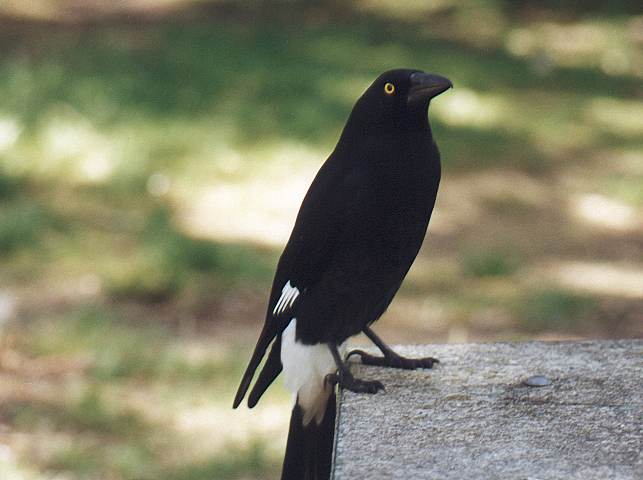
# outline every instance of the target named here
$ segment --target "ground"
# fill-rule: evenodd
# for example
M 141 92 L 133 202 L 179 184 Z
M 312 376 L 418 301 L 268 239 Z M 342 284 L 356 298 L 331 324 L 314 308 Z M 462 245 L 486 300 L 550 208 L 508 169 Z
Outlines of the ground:
M 376 329 L 393 343 L 459 342 L 472 340 L 640 337 L 643 333 L 643 189 L 642 10 L 629 2 L 554 2 L 406 2 L 406 8 L 380 1 L 252 3 L 240 1 L 128 0 L 107 8 L 99 2 L 10 1 L 0 6 L 0 352 L 0 476 L 19 479 L 63 478 L 150 479 L 274 478 L 278 473 L 289 412 L 287 394 L 277 385 L 254 411 L 230 409 L 233 394 L 263 319 L 272 273 L 306 188 L 336 140 L 355 99 L 374 77 L 390 67 L 415 67 L 450 77 L 456 87 L 431 105 L 431 123 L 443 157 L 444 173 L 435 214 L 424 246 L 402 290 Z

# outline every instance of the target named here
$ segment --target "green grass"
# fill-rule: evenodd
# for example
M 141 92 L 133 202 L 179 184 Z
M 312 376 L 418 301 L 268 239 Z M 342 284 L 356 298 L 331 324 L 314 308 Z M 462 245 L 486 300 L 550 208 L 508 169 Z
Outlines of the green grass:
M 643 174 L 625 175 L 611 174 L 602 180 L 603 186 L 603 191 L 609 196 L 633 206 L 639 208 L 643 207 L 643 191 L 640 187 L 643 181 Z
M 96 451 L 96 447 L 77 445 L 59 452 L 49 465 L 50 470 L 61 472 L 71 472 L 83 478 L 108 474 L 124 479 L 139 480 L 157 479 L 168 480 L 229 480 L 248 477 L 263 478 L 277 476 L 278 466 L 273 458 L 266 454 L 264 444 L 256 443 L 247 448 L 241 449 L 232 449 L 209 459 L 167 469 L 161 469 L 154 463 L 160 461 L 150 452 L 132 445 L 118 446 L 109 446 L 103 451 Z
M 519 308 L 523 326 L 530 331 L 573 331 L 583 324 L 591 324 L 595 321 L 596 301 L 589 297 L 561 290 L 547 289 L 530 293 L 523 301 Z
M 74 478 L 152 479 L 157 478 L 198 480 L 207 478 L 232 479 L 241 477 L 262 478 L 264 474 L 275 475 L 278 467 L 275 450 L 264 437 L 256 437 L 249 443 L 229 442 L 214 449 L 212 455 L 191 457 L 189 443 L 197 440 L 175 432 L 170 416 L 183 409 L 199 409 L 207 398 L 208 405 L 227 410 L 245 361 L 237 353 L 238 347 L 235 342 L 216 346 L 212 342 L 195 358 L 185 341 L 177 342 L 176 333 L 170 328 L 148 323 L 136 326 L 120 317 L 112 310 L 87 305 L 68 315 L 31 322 L 28 329 L 11 329 L 12 348 L 33 361 L 67 365 L 62 373 L 48 373 L 45 378 L 67 385 L 70 378 L 74 378 L 74 388 L 61 388 L 57 396 L 21 396 L 5 404 L 0 415 L 0 421 L 11 425 L 15 431 L 38 436 L 46 452 L 29 463 L 49 472 L 59 472 Z M 285 404 L 287 398 L 270 393 L 262 404 Z M 130 402 L 140 394 L 150 396 L 150 403 L 146 405 Z M 57 441 L 62 435 L 70 441 Z
M 195 281 L 203 282 L 206 275 L 219 278 L 222 285 L 229 285 L 242 282 L 266 282 L 270 280 L 275 261 L 271 253 L 250 246 L 217 244 L 207 240 L 192 238 L 178 231 L 172 222 L 171 210 L 161 206 L 150 211 L 143 227 L 136 236 L 136 248 L 133 255 L 109 265 L 105 277 L 108 293 L 116 299 L 128 299 L 149 302 L 156 302 L 166 300 L 177 294 L 185 285 Z
M 39 163 L 40 148 L 32 149 L 33 144 L 43 143 L 56 119 L 65 120 L 76 134 L 90 136 L 93 129 L 114 139 L 118 148 L 116 172 L 135 177 L 135 170 L 158 168 L 177 169 L 186 158 L 192 157 L 209 137 L 225 131 L 225 141 L 242 150 L 254 149 L 257 139 L 269 144 L 287 138 L 316 145 L 326 150 L 331 147 L 360 88 L 383 69 L 400 64 L 413 64 L 450 75 L 457 87 L 495 94 L 533 107 L 520 109 L 505 130 L 484 131 L 462 127 L 441 128 L 439 119 L 435 120 L 446 162 L 466 162 L 455 166 L 526 164 L 542 165 L 543 155 L 528 137 L 531 130 L 541 124 L 561 125 L 556 119 L 582 120 L 579 101 L 608 90 L 613 97 L 624 98 L 635 86 L 634 79 L 611 77 L 591 69 L 556 69 L 544 77 L 535 76 L 528 62 L 512 57 L 500 49 L 486 50 L 483 62 L 479 50 L 450 41 L 427 38 L 414 29 L 390 29 L 385 43 L 379 42 L 372 33 L 380 25 L 365 20 L 348 27 L 342 25 L 298 28 L 288 25 L 263 24 L 250 31 L 241 24 L 164 24 L 135 30 L 114 26 L 30 39 L 25 49 L 40 60 L 25 66 L 19 49 L 0 64 L 0 91 L 9 101 L 4 109 L 25 128 L 17 151 L 23 150 L 30 162 Z M 545 105 L 533 105 L 534 94 L 550 99 Z M 574 109 L 566 105 L 571 94 L 577 103 Z M 510 131 L 525 124 L 521 131 Z
M 461 41 L 432 35 L 418 25 L 397 23 L 384 15 L 361 16 L 351 25 L 305 23 L 301 29 L 275 13 L 250 29 L 244 22 L 199 22 L 165 21 L 136 27 L 111 23 L 90 29 L 50 30 L 20 40 L 8 34 L 1 38 L 8 51 L 0 63 L 0 94 L 7 100 L 1 113 L 21 127 L 16 143 L 3 154 L 7 173 L 0 174 L 0 196 L 19 198 L 30 194 L 22 191 L 24 178 L 36 179 L 45 202 L 55 192 L 68 192 L 58 208 L 68 221 L 72 210 L 80 211 L 69 232 L 82 256 L 92 255 L 81 245 L 91 239 L 107 249 L 102 259 L 94 258 L 110 296 L 119 301 L 165 302 L 177 297 L 188 284 L 203 283 L 194 273 L 213 274 L 226 284 L 245 282 L 268 284 L 277 252 L 258 251 L 250 245 L 219 244 L 189 237 L 175 228 L 171 200 L 151 198 L 145 188 L 151 175 L 161 172 L 185 192 L 216 180 L 233 183 L 264 176 L 275 161 L 264 161 L 268 149 L 289 142 L 302 142 L 319 152 L 319 160 L 331 149 L 354 100 L 364 86 L 383 69 L 402 64 L 415 65 L 451 76 L 457 88 L 450 95 L 473 90 L 492 110 L 501 99 L 503 120 L 489 125 L 452 123 L 439 108 L 432 118 L 447 172 L 509 167 L 541 175 L 558 168 L 558 150 L 572 148 L 580 159 L 585 151 L 609 145 L 614 140 L 586 120 L 586 103 L 598 94 L 625 100 L 638 83 L 630 76 L 609 76 L 595 68 L 556 67 L 545 75 L 535 75 L 530 60 L 512 56 L 498 43 L 482 49 Z M 47 210 L 26 201 L 9 210 L 0 224 L 0 248 L 5 253 L 36 245 L 47 229 Z M 142 228 L 121 227 L 114 220 L 88 237 L 93 215 L 86 202 L 110 209 L 110 215 L 141 224 Z M 88 157 L 107 161 L 107 177 L 93 184 L 85 179 Z M 606 184 L 606 191 L 629 202 L 639 201 L 628 182 L 620 180 Z M 592 135 L 580 142 L 566 131 L 566 126 L 580 125 Z M 52 258 L 61 258 L 62 241 L 53 247 Z M 471 259 L 464 261 L 466 270 L 478 270 Z M 303 4 L 296 4 L 294 14 L 307 10 Z M 230 169 L 230 156 L 238 158 L 236 167 Z M 543 149 L 543 138 L 555 148 Z M 619 25 L 617 18 L 606 21 L 610 25 Z M 386 41 L 375 34 L 386 31 Z M 125 243 L 123 251 L 112 246 Z
M 61 448 L 57 446 L 45 460 L 43 467 L 50 471 L 65 472 L 84 478 L 109 474 L 116 475 L 120 478 L 135 478 L 158 462 L 149 438 L 153 431 L 151 426 L 144 421 L 139 413 L 132 410 L 119 410 L 106 402 L 99 386 L 93 386 L 77 399 L 65 402 L 33 402 L 25 401 L 7 406 L 8 420 L 19 431 L 27 432 L 50 431 L 72 435 L 73 440 L 72 444 Z
M 143 434 L 146 427 L 145 423 L 135 411 L 116 412 L 107 406 L 101 394 L 100 388 L 95 386 L 87 391 L 79 398 L 66 405 L 52 403 L 24 402 L 7 405 L 7 419 L 21 429 L 29 429 L 44 425 L 59 430 L 66 430 L 81 433 L 92 433 L 116 438 L 121 437 L 129 438 L 138 434 Z
M 24 250 L 40 246 L 42 238 L 48 231 L 62 228 L 62 224 L 46 206 L 36 201 L 25 200 L 12 203 L 0 208 L 0 257 L 9 255 Z
M 289 214 L 291 188 L 309 179 L 332 148 L 355 100 L 378 73 L 397 66 L 416 67 L 448 76 L 456 86 L 431 105 L 432 128 L 442 153 L 444 177 L 426 247 L 391 309 L 402 314 L 407 328 L 431 318 L 438 330 L 428 338 L 412 333 L 414 341 L 445 341 L 455 326 L 468 331 L 471 339 L 569 335 L 614 336 L 637 301 L 572 291 L 534 270 L 556 261 L 639 265 L 637 230 L 610 230 L 585 222 L 573 209 L 578 195 L 604 196 L 626 213 L 640 208 L 642 133 L 636 121 L 640 103 L 640 56 L 632 36 L 632 6 L 626 2 L 428 2 L 412 12 L 404 3 L 187 1 L 175 14 L 129 20 L 100 18 L 85 25 L 12 21 L 8 8 L 28 8 L 29 2 L 0 6 L 0 47 L 0 302 L 10 320 L 0 322 L 0 357 L 15 360 L 3 374 L 27 387 L 23 396 L 13 395 L 0 412 L 2 424 L 28 437 L 38 450 L 14 444 L 16 469 L 28 468 L 37 480 L 58 474 L 74 480 L 87 478 L 192 480 L 277 477 L 281 453 L 275 439 L 283 430 L 242 431 L 204 452 L 209 431 L 176 432 L 181 413 L 205 411 L 219 422 L 212 430 L 223 436 L 244 425 L 228 407 L 265 312 L 265 301 L 282 243 L 277 221 Z M 195 207 L 204 225 L 229 226 L 249 217 L 251 235 L 235 230 L 202 233 L 185 221 Z M 287 395 L 275 386 L 261 404 L 287 409 Z M 604 308 L 613 320 L 611 326 L 600 320 Z M 264 206 L 260 200 L 273 196 L 279 202 Z M 579 43 L 578 32 L 592 33 Z
M 219 380 L 223 376 L 234 378 L 242 366 L 240 360 L 228 355 L 222 358 L 206 357 L 199 360 L 190 360 L 184 352 L 174 346 L 174 335 L 170 327 L 151 324 L 132 325 L 114 311 L 88 304 L 67 315 L 36 323 L 30 327 L 30 332 L 23 347 L 32 355 L 41 356 L 54 355 L 91 356 L 87 372 L 90 378 L 99 383 L 123 380 L 138 380 L 186 383 L 192 382 L 202 385 Z
M 148 477 L 166 480 L 223 480 L 255 475 L 259 474 L 266 477 L 271 476 L 277 476 L 279 466 L 266 452 L 266 444 L 256 442 L 243 450 L 230 451 L 202 462 L 180 467 L 172 471 L 160 473 L 158 477 Z
M 507 276 L 514 272 L 517 268 L 517 263 L 514 255 L 512 255 L 505 251 L 489 250 L 491 251 L 474 252 L 470 253 L 463 258 L 463 268 L 466 275 L 477 277 L 490 277 Z
M 23 178 L 11 174 L 0 170 L 0 200 L 4 201 L 9 200 L 13 198 L 24 188 L 26 183 Z M 0 162 L 1 165 L 1 159 Z

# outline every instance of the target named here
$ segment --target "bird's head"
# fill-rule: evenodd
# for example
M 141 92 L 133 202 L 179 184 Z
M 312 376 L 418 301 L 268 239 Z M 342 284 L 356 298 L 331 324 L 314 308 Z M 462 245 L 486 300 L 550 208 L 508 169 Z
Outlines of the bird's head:
M 355 105 L 352 116 L 360 118 L 360 122 L 383 124 L 392 123 L 409 125 L 426 123 L 427 113 L 430 100 L 453 86 L 450 80 L 439 75 L 425 73 L 419 70 L 403 69 L 397 69 L 385 72 L 378 77 L 363 94 Z

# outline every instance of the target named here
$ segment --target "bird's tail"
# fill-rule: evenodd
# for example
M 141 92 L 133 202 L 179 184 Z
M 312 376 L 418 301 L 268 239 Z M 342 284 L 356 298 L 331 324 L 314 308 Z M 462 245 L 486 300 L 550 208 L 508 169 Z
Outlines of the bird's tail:
M 314 418 L 308 425 L 303 425 L 304 414 L 297 401 L 293 408 L 291 418 L 281 479 L 286 480 L 326 480 L 330 479 L 336 411 L 336 396 L 334 390 L 330 395 L 323 418 L 318 425 Z

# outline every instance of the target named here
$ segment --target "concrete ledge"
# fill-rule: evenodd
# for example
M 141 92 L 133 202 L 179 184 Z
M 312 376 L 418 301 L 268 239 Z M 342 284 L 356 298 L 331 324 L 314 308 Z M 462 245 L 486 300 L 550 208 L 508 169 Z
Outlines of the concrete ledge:
M 363 378 L 382 380 L 387 391 L 371 396 L 340 391 L 334 458 L 333 479 L 340 480 L 359 478 L 378 479 L 539 479 L 592 479 L 643 479 L 642 443 L 643 437 L 643 340 L 620 341 L 547 343 L 537 342 L 398 347 L 397 351 L 407 356 L 436 356 L 443 362 L 433 370 L 407 371 L 352 365 L 353 374 Z M 543 375 L 552 382 L 547 386 L 531 387 L 523 382 L 534 375 Z

